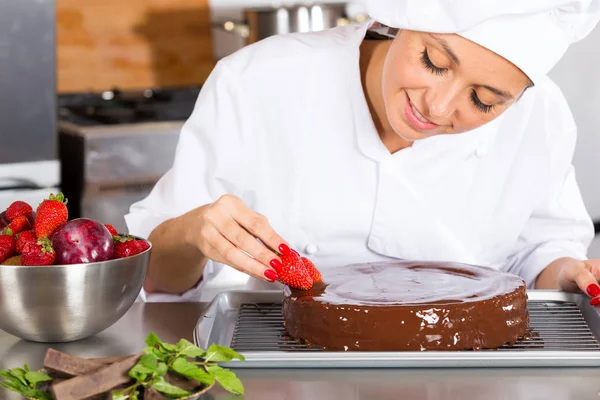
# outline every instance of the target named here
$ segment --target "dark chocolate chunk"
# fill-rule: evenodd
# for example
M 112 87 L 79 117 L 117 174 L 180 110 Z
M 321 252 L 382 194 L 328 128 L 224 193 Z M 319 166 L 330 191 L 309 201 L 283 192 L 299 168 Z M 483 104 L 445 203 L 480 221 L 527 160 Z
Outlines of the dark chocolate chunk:
M 137 363 L 141 355 L 130 356 L 126 359 L 103 367 L 89 374 L 78 376 L 53 385 L 51 390 L 55 400 L 83 400 L 110 391 L 119 386 L 127 383 L 132 380 L 128 375 L 128 371 Z
M 62 377 L 71 377 L 88 374 L 96 371 L 106 365 L 101 362 L 85 359 L 61 352 L 51 348 L 47 350 L 44 360 L 44 368 L 54 375 Z
M 117 362 L 122 361 L 132 356 L 133 355 L 122 355 L 120 356 L 109 357 L 99 358 L 92 358 L 86 359 L 90 361 L 91 361 L 105 365 L 111 364 Z

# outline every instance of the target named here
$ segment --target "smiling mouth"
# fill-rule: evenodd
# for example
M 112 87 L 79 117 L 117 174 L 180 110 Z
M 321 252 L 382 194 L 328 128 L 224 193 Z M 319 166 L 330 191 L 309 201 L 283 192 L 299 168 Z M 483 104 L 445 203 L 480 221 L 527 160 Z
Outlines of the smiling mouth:
M 411 126 L 415 129 L 421 131 L 429 131 L 438 128 L 438 125 L 426 119 L 419 111 L 410 100 L 407 93 L 406 95 L 406 100 L 405 113 L 408 121 Z

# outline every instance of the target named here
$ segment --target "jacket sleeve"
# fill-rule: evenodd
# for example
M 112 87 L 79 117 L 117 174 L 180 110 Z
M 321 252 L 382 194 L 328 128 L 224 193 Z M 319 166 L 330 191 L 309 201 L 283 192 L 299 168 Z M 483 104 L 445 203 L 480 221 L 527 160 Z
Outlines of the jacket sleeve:
M 146 198 L 132 205 L 125 219 L 130 234 L 147 238 L 158 225 L 167 220 L 181 215 L 203 205 L 215 202 L 221 195 L 229 193 L 241 197 L 238 182 L 245 182 L 245 174 L 249 174 L 246 157 L 251 150 L 246 139 L 245 127 L 239 82 L 239 76 L 232 72 L 224 59 L 217 64 L 201 90 L 192 113 L 181 129 L 172 167 L 157 183 Z M 138 300 L 149 301 L 180 301 L 196 297 L 202 288 L 202 284 L 181 295 L 161 294 L 148 294 L 142 291 Z M 217 272 L 214 265 L 209 262 L 204 273 L 204 282 Z
M 512 254 L 507 260 L 503 269 L 521 276 L 527 284 L 528 288 L 533 288 L 538 275 L 554 260 L 564 257 L 569 257 L 582 260 L 587 259 L 587 250 L 593 238 L 593 224 L 583 203 L 575 177 L 573 166 L 569 164 L 569 167 L 563 176 L 553 196 L 548 199 L 533 212 L 521 233 Z
M 503 269 L 521 276 L 529 288 L 533 288 L 538 275 L 554 260 L 564 257 L 569 257 L 582 260 L 587 259 L 587 250 L 594 236 L 594 230 L 592 220 L 584 204 L 577 182 L 572 160 L 575 148 L 577 133 L 576 126 L 565 99 L 557 86 L 549 81 L 546 86 L 546 91 L 541 94 L 546 100 L 553 99 L 550 105 L 546 104 L 547 118 L 539 150 L 547 152 L 550 176 L 547 194 L 533 211 L 521 232 L 511 254 L 505 262 Z M 532 128 L 531 134 L 537 134 L 532 130 L 543 128 L 539 126 Z
M 222 195 L 228 193 L 235 194 L 239 189 L 235 183 L 243 179 L 245 160 L 244 153 L 239 150 L 245 147 L 244 126 L 238 93 L 238 77 L 231 73 L 224 62 L 220 61 L 203 86 L 196 102 L 193 112 L 182 128 L 180 134 L 172 167 L 157 183 L 146 198 L 132 205 L 125 219 L 130 233 L 147 238 L 156 227 L 166 220 L 179 216 L 200 206 L 213 202 Z

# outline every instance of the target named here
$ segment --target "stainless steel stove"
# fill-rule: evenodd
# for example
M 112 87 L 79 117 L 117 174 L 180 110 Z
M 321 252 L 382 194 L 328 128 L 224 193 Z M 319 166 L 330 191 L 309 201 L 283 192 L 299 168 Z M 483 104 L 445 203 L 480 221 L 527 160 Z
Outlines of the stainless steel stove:
M 68 206 L 71 218 L 86 217 L 113 224 L 119 231 L 125 232 L 126 228 L 123 217 L 129 210 L 131 204 L 146 197 L 159 178 L 171 167 L 181 127 L 192 111 L 201 87 L 188 87 L 184 88 L 152 89 L 136 91 L 113 90 L 100 93 L 82 93 L 61 95 L 57 98 L 59 122 L 59 143 L 63 192 L 69 198 Z

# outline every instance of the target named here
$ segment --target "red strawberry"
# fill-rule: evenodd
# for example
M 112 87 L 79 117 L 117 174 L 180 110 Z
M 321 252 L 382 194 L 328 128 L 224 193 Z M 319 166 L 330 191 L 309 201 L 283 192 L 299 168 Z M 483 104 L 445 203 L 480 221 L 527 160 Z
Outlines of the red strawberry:
M 15 241 L 14 237 L 12 236 L 12 232 L 9 228 L 5 228 L 0 236 L 0 263 L 15 255 L 16 250 Z
M 37 208 L 34 226 L 35 233 L 38 238 L 49 238 L 56 229 L 68 221 L 68 210 L 66 206 L 67 202 L 62 193 L 58 193 L 56 196 L 52 194 L 50 195 L 49 199 L 43 200 Z
M 118 233 L 116 229 L 113 225 L 109 224 L 104 224 L 104 226 L 108 229 L 112 236 L 118 236 Z
M 27 230 L 16 235 L 16 250 L 18 254 L 22 254 L 24 246 L 29 243 L 33 243 L 37 242 L 37 237 L 34 231 L 30 230 Z
M 289 254 L 279 254 L 282 262 L 282 267 L 277 271 L 278 275 L 278 280 L 282 283 L 294 288 L 309 290 L 313 285 L 313 281 L 297 252 L 292 250 Z
M 7 228 L 11 229 L 14 235 L 31 229 L 31 225 L 28 219 L 25 215 L 21 215 L 16 217 L 8 224 Z
M 16 218 L 20 216 L 25 216 L 30 221 L 33 217 L 33 210 L 31 206 L 27 203 L 23 201 L 15 201 L 10 205 L 6 211 L 6 217 L 8 221 L 12 221 Z
M 322 276 L 320 272 L 317 269 L 312 262 L 312 261 L 305 257 L 301 257 L 301 259 L 308 273 L 311 277 L 313 281 L 314 282 L 318 282 L 322 280 Z
M 140 253 L 148 249 L 150 246 L 148 242 L 144 240 L 139 240 L 129 236 L 114 236 L 115 248 L 115 258 L 122 258 L 132 256 Z
M 42 266 L 53 265 L 56 255 L 51 245 L 51 242 L 47 239 L 43 238 L 38 240 L 37 242 L 27 243 L 23 249 L 21 260 L 22 265 L 27 266 Z

